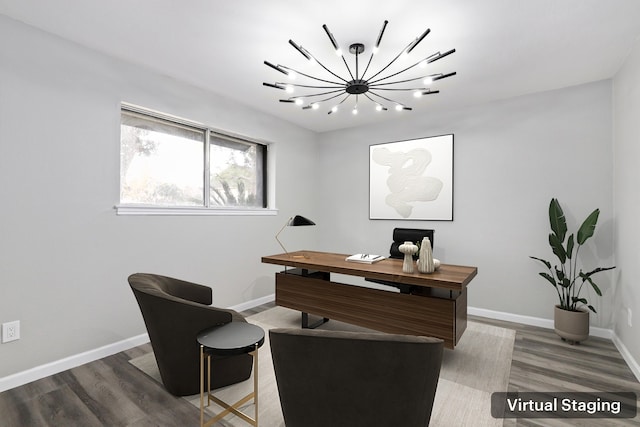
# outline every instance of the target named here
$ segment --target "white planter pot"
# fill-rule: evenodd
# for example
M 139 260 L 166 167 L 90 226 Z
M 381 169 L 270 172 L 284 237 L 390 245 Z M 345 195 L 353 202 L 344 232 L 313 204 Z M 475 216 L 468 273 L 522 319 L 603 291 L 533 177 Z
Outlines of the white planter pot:
M 573 311 L 563 310 L 556 304 L 554 312 L 554 330 L 561 338 L 568 341 L 569 343 L 574 344 L 587 339 L 589 336 L 589 313 L 587 310 Z

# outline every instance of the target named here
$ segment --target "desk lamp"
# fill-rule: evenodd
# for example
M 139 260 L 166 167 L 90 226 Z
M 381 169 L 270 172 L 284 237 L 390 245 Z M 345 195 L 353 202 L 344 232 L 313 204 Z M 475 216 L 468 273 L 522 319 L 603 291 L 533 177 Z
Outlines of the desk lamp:
M 288 252 L 278 238 L 279 234 L 288 226 L 305 226 L 316 225 L 314 222 L 300 215 L 296 215 L 296 216 L 289 218 L 285 224 L 276 235 L 275 237 L 278 242 L 286 254 L 290 254 Z M 296 257 L 304 257 L 302 256 L 293 256 Z

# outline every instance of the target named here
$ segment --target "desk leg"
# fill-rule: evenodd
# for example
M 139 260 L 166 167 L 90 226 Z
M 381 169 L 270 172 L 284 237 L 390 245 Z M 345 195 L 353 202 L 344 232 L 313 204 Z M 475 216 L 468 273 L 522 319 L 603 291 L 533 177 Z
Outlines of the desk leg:
M 314 329 L 325 323 L 329 321 L 331 319 L 323 317 L 322 319 L 321 319 L 312 324 L 309 324 L 309 314 L 305 312 L 301 312 L 301 327 L 304 329 Z

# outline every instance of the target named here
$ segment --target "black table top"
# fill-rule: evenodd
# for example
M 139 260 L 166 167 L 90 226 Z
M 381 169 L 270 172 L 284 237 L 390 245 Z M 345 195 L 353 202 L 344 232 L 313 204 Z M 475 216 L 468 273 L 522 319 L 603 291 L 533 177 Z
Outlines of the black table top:
M 242 354 L 250 352 L 263 345 L 265 337 L 264 330 L 256 325 L 244 322 L 232 322 L 224 325 L 208 328 L 200 332 L 197 336 L 197 342 L 203 346 L 206 353 L 220 355 L 227 355 Z

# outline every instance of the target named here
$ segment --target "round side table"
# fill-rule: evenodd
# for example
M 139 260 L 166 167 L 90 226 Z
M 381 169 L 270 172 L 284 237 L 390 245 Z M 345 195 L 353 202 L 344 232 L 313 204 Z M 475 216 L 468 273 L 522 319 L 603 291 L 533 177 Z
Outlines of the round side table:
M 219 326 L 215 326 L 201 331 L 197 336 L 197 340 L 200 345 L 200 423 L 201 427 L 209 426 L 230 413 L 234 414 L 256 427 L 258 426 L 258 349 L 263 345 L 265 337 L 264 330 L 256 325 L 244 322 L 232 322 Z M 254 362 L 253 368 L 254 382 L 253 391 L 233 404 L 229 404 L 214 396 L 211 392 L 211 355 L 228 356 L 247 353 L 253 356 Z M 204 372 L 205 358 L 207 367 L 207 407 L 212 401 L 224 408 L 222 412 L 204 423 L 204 398 L 205 394 L 204 387 Z M 251 400 L 252 398 L 254 402 L 255 412 L 254 418 L 249 417 L 238 409 L 241 405 Z

